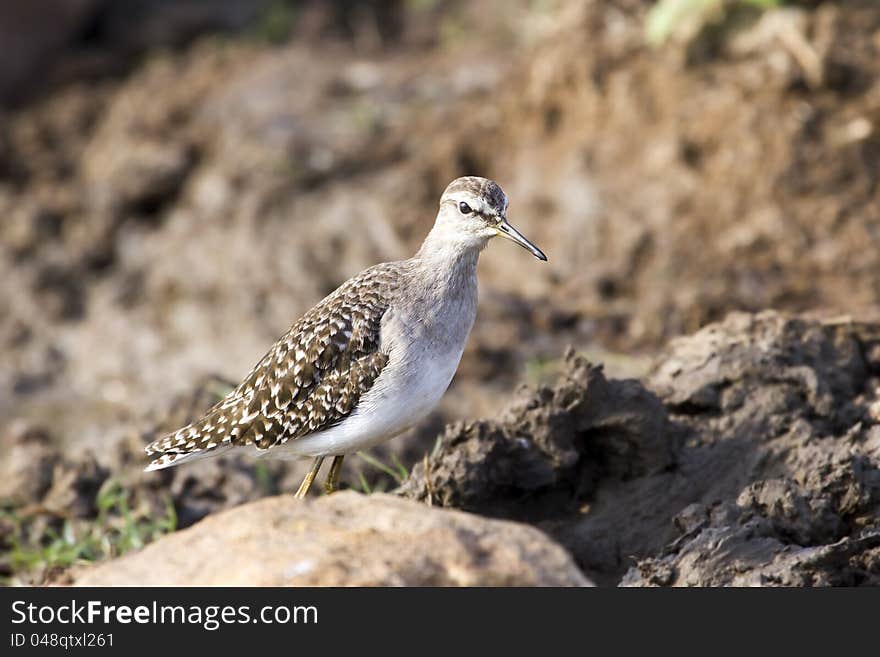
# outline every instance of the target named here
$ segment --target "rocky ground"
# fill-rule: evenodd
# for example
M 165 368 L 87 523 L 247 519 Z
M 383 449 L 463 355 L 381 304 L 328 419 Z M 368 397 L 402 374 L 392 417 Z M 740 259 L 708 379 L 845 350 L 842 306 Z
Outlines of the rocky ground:
M 880 585 L 880 324 L 859 323 L 848 317 L 821 321 L 771 313 L 735 314 L 694 334 L 674 340 L 658 358 L 645 380 L 607 378 L 601 367 L 570 351 L 558 382 L 549 386 L 520 388 L 515 401 L 496 418 L 447 426 L 433 451 L 418 462 L 395 494 L 422 503 L 401 506 L 386 496 L 337 495 L 306 506 L 285 495 L 261 506 L 237 504 L 261 493 L 247 488 L 248 477 L 232 471 L 221 475 L 215 492 L 237 488 L 240 498 L 204 498 L 202 512 L 221 506 L 236 507 L 157 542 L 152 547 L 94 570 L 56 574 L 60 583 L 241 583 L 250 576 L 263 583 L 372 584 L 586 584 L 568 560 L 599 585 Z M 76 506 L 77 499 L 87 499 L 110 473 L 56 462 L 41 505 L 57 513 L 91 513 Z M 20 468 L 39 472 L 42 443 L 33 436 L 12 449 Z M 192 510 L 195 488 L 180 487 L 177 475 L 169 485 L 175 508 Z M 209 567 L 212 554 L 237 554 L 243 566 L 224 571 Z M 358 568 L 345 570 L 342 558 L 307 556 L 341 552 L 357 544 Z M 319 564 L 315 571 L 296 571 L 296 560 Z M 481 517 L 511 520 L 519 524 L 485 524 Z M 471 512 L 449 516 L 441 507 Z M 161 484 L 141 481 L 157 494 Z M 284 541 L 265 539 L 284 531 Z M 401 540 L 412 549 L 393 548 Z
M 0 70 L 0 96 L 17 96 L 0 111 L 0 350 L 0 575 L 12 582 L 68 581 L 70 564 L 116 556 L 219 511 L 296 488 L 302 466 L 211 460 L 156 474 L 141 474 L 143 442 L 188 421 L 243 375 L 293 319 L 350 275 L 374 262 L 408 256 L 429 228 L 439 193 L 449 178 L 479 172 L 499 180 L 512 199 L 510 218 L 551 256 L 545 267 L 505 244 L 493 244 L 481 260 L 481 314 L 453 386 L 439 410 L 414 432 L 375 452 L 381 468 L 352 457 L 344 477 L 349 488 L 391 490 L 427 503 L 533 525 L 566 549 L 585 576 L 599 584 L 872 584 L 878 580 L 878 362 L 878 136 L 880 116 L 880 10 L 873 1 L 803 2 L 712 26 L 693 39 L 652 48 L 644 38 L 648 1 L 576 0 L 553 3 L 370 3 L 355 17 L 340 3 L 251 3 L 217 0 L 208 19 L 186 2 L 173 17 L 140 3 L 150 20 L 124 22 L 108 2 L 75 2 L 44 37 L 22 44 L 56 65 L 24 90 L 22 68 Z M 26 12 L 0 19 L 0 28 L 35 24 Z
M 522 390 L 521 398 L 495 420 L 449 426 L 434 454 L 416 467 L 399 492 L 411 498 L 535 524 L 568 548 L 581 567 L 599 583 L 632 585 L 827 584 L 880 584 L 880 332 L 880 324 L 860 325 L 849 319 L 821 322 L 766 313 L 759 315 L 737 314 L 669 344 L 645 381 L 607 379 L 601 368 L 570 352 L 561 381 L 552 387 Z

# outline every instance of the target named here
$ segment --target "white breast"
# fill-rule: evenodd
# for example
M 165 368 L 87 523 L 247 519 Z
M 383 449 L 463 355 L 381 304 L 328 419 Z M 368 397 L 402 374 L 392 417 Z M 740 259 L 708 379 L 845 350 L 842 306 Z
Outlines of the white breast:
M 408 360 L 395 362 L 393 352 L 388 366 L 378 378 L 373 388 L 364 395 L 354 412 L 335 427 L 293 440 L 269 450 L 264 454 L 268 457 L 285 458 L 305 456 L 315 457 L 349 453 L 364 449 L 397 435 L 417 423 L 433 410 L 450 384 L 460 360 L 461 350 L 456 353 L 427 354 L 417 364 Z

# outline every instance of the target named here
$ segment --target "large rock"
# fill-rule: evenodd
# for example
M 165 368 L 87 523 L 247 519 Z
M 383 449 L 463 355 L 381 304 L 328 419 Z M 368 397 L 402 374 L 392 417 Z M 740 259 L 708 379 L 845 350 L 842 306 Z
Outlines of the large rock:
M 386 495 L 365 496 L 352 492 L 343 492 L 315 500 L 301 501 L 289 496 L 268 498 L 216 514 L 190 528 L 166 537 L 140 551 L 83 572 L 74 583 L 78 585 L 231 585 L 486 586 L 503 585 L 584 586 L 590 584 L 565 551 L 536 529 L 515 523 L 491 520 L 460 512 L 437 509 Z

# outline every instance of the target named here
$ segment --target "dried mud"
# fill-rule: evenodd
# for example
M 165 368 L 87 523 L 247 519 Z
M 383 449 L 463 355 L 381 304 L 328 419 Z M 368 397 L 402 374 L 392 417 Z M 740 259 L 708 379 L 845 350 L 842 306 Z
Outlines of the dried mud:
M 759 315 L 736 314 L 689 337 L 676 339 L 659 358 L 645 384 L 632 380 L 608 380 L 597 366 L 570 352 L 562 380 L 554 386 L 522 391 L 521 398 L 496 420 L 448 426 L 437 451 L 416 467 L 399 493 L 431 503 L 535 524 L 567 547 L 587 574 L 599 583 L 633 585 L 880 585 L 880 361 L 880 326 L 824 323 L 767 313 Z

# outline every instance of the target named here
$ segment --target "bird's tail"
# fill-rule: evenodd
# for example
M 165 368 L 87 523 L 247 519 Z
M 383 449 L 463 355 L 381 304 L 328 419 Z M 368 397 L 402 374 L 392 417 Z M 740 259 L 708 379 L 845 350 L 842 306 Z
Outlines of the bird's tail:
M 147 455 L 155 457 L 144 470 L 149 472 L 162 469 L 207 456 L 214 456 L 232 447 L 228 414 L 224 409 L 217 407 L 202 418 L 172 433 L 166 435 L 146 445 L 144 449 Z
M 149 472 L 163 469 L 181 464 L 190 461 L 212 456 L 219 455 L 229 447 L 222 447 L 210 452 L 193 452 L 189 453 L 171 452 L 163 453 L 149 463 L 144 469 L 145 472 Z

